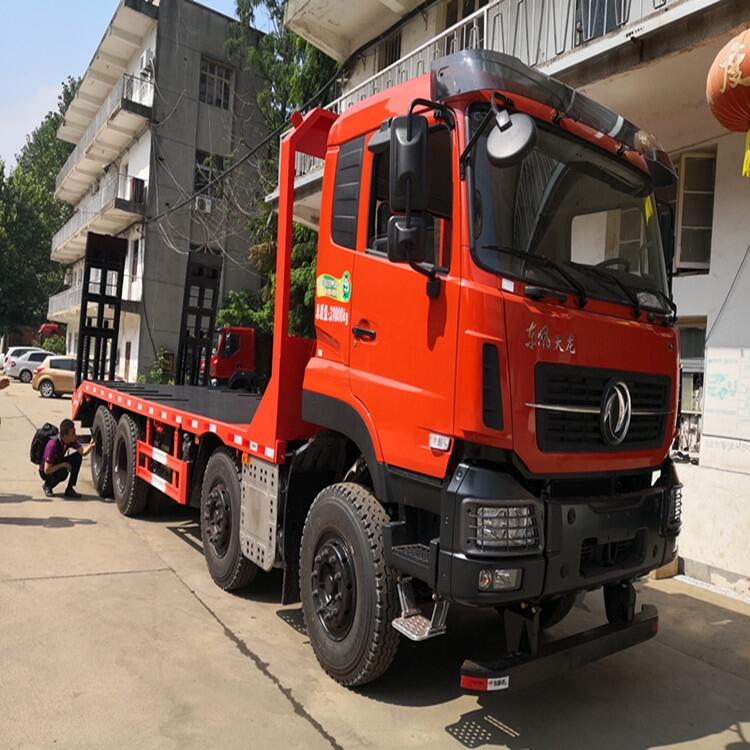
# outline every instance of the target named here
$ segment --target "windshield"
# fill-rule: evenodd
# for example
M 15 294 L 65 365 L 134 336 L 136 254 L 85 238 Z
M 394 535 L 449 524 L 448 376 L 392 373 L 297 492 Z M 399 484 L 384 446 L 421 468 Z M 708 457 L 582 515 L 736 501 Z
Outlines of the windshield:
M 503 168 L 491 166 L 486 154 L 487 127 L 476 145 L 472 160 L 473 193 L 472 202 L 473 256 L 482 267 L 497 273 L 575 293 L 583 288 L 587 296 L 666 311 L 667 285 L 656 205 L 646 176 L 595 148 L 538 124 L 537 144 L 519 164 Z M 472 130 L 478 127 L 487 112 L 487 107 L 475 107 L 470 116 Z

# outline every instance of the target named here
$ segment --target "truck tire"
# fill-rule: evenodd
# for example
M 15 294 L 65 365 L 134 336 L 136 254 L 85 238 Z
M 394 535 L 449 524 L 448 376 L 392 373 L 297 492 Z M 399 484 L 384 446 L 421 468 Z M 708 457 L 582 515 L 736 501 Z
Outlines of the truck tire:
M 226 591 L 238 590 L 250 584 L 257 573 L 257 567 L 241 553 L 239 536 L 241 491 L 238 465 L 233 455 L 227 449 L 221 448 L 213 453 L 207 463 L 202 485 L 200 509 L 201 513 L 201 536 L 208 569 L 215 583 Z
M 103 498 L 113 497 L 112 468 L 112 460 L 114 437 L 117 424 L 109 409 L 101 404 L 96 411 L 91 429 L 92 438 L 97 441 L 91 455 L 91 471 L 92 481 L 99 496 Z
M 395 571 L 386 566 L 383 551 L 382 528 L 389 519 L 384 509 L 370 490 L 353 483 L 341 483 L 324 488 L 313 501 L 304 524 L 300 556 L 300 588 L 303 612 L 309 637 L 317 659 L 328 675 L 344 686 L 355 687 L 372 681 L 384 674 L 394 660 L 400 636 L 390 623 L 399 614 Z
M 135 420 L 130 414 L 124 413 L 120 418 L 116 429 L 113 444 L 112 476 L 114 496 L 119 512 L 126 517 L 132 517 L 140 515 L 145 511 L 150 487 L 146 482 L 136 476 L 136 460 L 137 442 L 141 437 L 139 427 Z

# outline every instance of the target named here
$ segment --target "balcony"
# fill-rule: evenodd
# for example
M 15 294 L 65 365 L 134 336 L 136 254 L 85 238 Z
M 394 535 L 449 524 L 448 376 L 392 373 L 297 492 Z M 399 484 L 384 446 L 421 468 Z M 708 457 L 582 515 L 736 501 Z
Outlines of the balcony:
M 56 178 L 55 196 L 60 200 L 73 204 L 77 203 L 96 180 L 101 177 L 103 168 L 115 160 L 148 123 L 151 116 L 154 88 L 151 80 L 125 74 L 119 80 L 93 118 Z
M 72 218 L 53 236 L 51 258 L 57 262 L 70 263 L 83 257 L 85 253 L 86 237 L 89 231 L 105 234 L 117 235 L 142 218 L 146 207 L 146 183 L 142 180 L 124 175 L 116 174 L 104 180 L 98 192 L 80 201 Z
M 432 61 L 450 54 L 469 49 L 484 49 L 512 55 L 550 75 L 555 75 L 684 18 L 718 4 L 721 0 L 495 0 L 443 32 L 430 38 L 375 75 L 353 86 L 325 107 L 339 114 L 373 95 L 429 72 Z M 320 208 L 322 161 L 298 153 L 295 168 L 295 220 L 316 230 Z M 311 12 L 317 0 L 300 1 L 288 3 L 285 20 L 291 28 L 317 46 L 323 47 L 313 33 L 302 26 L 301 19 Z M 326 0 L 327 11 L 319 13 L 319 19 L 338 18 L 337 13 L 351 6 L 359 9 L 379 7 L 386 0 L 372 0 L 355 4 L 347 0 L 336 1 Z M 277 189 L 265 199 L 274 206 L 278 200 Z M 340 34 L 346 36 L 348 27 L 343 23 Z M 403 6 L 406 15 L 405 3 L 401 0 L 395 4 Z M 376 36 L 374 28 L 368 38 Z
M 65 323 L 69 323 L 75 321 L 79 314 L 80 307 L 82 296 L 82 283 L 72 286 L 49 298 L 47 320 Z
M 147 45 L 157 23 L 159 3 L 155 0 L 119 0 L 114 14 L 83 76 L 77 92 L 68 107 L 57 133 L 59 139 L 77 144 L 109 94 L 126 72 L 135 72 L 134 59 Z M 79 40 L 71 39 L 69 43 L 75 46 Z

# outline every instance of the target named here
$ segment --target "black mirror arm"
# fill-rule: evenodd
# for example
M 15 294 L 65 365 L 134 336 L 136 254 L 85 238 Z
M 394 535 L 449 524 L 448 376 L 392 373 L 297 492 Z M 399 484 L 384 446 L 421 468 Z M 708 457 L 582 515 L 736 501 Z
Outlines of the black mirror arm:
M 439 296 L 441 287 L 441 280 L 437 274 L 437 267 L 431 264 L 427 265 L 411 261 L 409 264 L 413 270 L 427 277 L 426 291 L 427 295 L 430 299 L 434 299 Z
M 409 119 L 413 115 L 413 111 L 416 106 L 424 106 L 439 112 L 442 118 L 451 129 L 455 129 L 455 122 L 452 109 L 444 104 L 426 99 L 420 98 L 412 100 L 408 112 Z
M 492 108 L 490 108 L 479 126 L 471 137 L 459 158 L 459 166 L 460 172 L 459 176 L 461 181 L 465 180 L 466 176 L 466 163 L 475 146 L 488 124 L 495 114 Z

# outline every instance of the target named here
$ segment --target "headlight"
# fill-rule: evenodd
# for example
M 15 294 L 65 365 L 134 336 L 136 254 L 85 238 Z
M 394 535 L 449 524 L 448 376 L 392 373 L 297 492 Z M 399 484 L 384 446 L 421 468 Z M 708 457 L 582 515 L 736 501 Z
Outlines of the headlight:
M 499 507 L 481 506 L 477 510 L 477 546 L 482 549 L 490 548 L 507 549 L 526 549 L 538 546 L 538 535 L 532 506 L 503 506 Z

